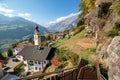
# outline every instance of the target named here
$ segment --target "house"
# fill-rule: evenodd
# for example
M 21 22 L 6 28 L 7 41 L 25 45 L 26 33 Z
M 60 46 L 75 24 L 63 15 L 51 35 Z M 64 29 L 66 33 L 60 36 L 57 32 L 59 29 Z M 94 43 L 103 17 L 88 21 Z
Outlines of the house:
M 40 72 L 38 71 L 42 72 L 47 65 L 48 64 L 49 64 L 52 57 L 55 51 L 55 49 L 51 47 L 42 47 L 41 44 L 41 37 L 39 33 L 38 26 L 36 26 L 34 36 L 34 45 L 30 46 L 26 46 L 23 50 L 22 48 L 22 52 L 21 50 L 16 57 L 17 59 L 23 61 L 25 65 L 25 71 L 28 72 L 26 71 L 35 72 Z
M 48 37 L 49 40 L 54 41 L 55 41 L 57 37 L 56 34 L 49 34 Z
M 67 34 L 63 33 L 57 33 L 57 39 L 61 39 L 66 37 L 64 36 Z
M 5 66 L 6 59 L 4 58 L 2 54 L 0 54 L 0 64 L 2 67 L 3 69 Z
M 13 52 L 13 55 L 17 55 L 22 49 L 18 47 L 16 47 Z
M 52 55 L 49 54 L 53 54 L 54 50 L 55 49 L 50 47 L 46 47 L 32 46 L 27 46 L 18 54 L 19 55 L 15 57 L 18 58 L 16 59 L 23 60 L 25 65 L 27 65 L 25 67 L 25 71 L 32 71 L 36 72 L 39 71 L 43 71 L 43 69 L 47 66 L 45 65 L 49 64 L 50 59 L 48 58 Z
M 69 31 L 69 35 L 72 36 L 74 35 L 74 29 L 70 30 Z

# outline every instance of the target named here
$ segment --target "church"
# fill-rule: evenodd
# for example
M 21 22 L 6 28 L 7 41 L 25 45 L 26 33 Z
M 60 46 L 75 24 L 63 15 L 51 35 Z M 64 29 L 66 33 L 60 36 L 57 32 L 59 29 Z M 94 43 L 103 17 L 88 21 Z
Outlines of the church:
M 49 63 L 50 65 L 50 61 L 54 55 L 55 51 L 55 48 L 49 47 L 42 47 L 41 44 L 41 37 L 39 29 L 37 25 L 36 26 L 34 32 L 34 45 L 30 46 L 26 46 L 23 50 L 20 51 L 16 57 L 17 59 L 23 61 L 25 65 L 25 71 L 28 72 L 26 71 L 35 72 L 40 72 L 38 71 L 42 72 Z

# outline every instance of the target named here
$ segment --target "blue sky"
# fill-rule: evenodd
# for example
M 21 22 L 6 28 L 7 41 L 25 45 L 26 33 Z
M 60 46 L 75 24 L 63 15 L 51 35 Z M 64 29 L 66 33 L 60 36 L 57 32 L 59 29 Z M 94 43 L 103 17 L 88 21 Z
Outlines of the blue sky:
M 72 15 L 77 15 L 78 13 L 79 8 L 78 6 L 81 0 L 0 0 L 0 14 L 5 14 L 3 15 L 11 17 L 16 16 L 18 16 L 23 17 L 29 20 L 31 20 L 38 23 L 44 25 L 42 24 L 50 23 L 54 22 L 59 21 L 66 18 L 67 17 L 74 16 Z

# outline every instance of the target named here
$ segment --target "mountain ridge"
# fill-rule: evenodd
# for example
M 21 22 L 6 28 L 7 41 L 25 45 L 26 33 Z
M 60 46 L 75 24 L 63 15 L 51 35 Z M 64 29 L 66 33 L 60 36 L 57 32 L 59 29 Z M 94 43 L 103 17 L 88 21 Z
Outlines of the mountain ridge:
M 51 31 L 55 32 L 59 32 L 71 29 L 75 28 L 78 22 L 78 17 L 77 16 L 74 16 L 70 17 L 66 19 L 56 23 L 49 24 L 48 29 Z
M 12 45 L 11 44 L 16 42 L 16 40 L 19 41 L 23 39 L 26 39 L 32 36 L 33 36 L 36 23 L 25 19 L 21 17 L 16 17 L 18 16 L 14 17 L 8 17 L 1 14 L 0 15 L 0 49 L 1 49 L 5 48 L 10 46 L 8 45 Z M 43 26 L 42 26 L 38 24 L 40 33 L 49 33 L 48 29 Z
M 36 23 L 25 19 L 20 17 L 14 17 L 10 18 L 2 15 L 0 15 L 1 20 L 0 21 L 0 35 L 2 39 L 2 35 L 3 36 L 7 38 L 9 38 L 10 34 L 14 36 L 11 37 L 16 38 L 20 35 L 20 33 L 21 31 L 22 33 L 21 34 L 27 35 L 29 34 L 33 34 L 33 33 L 35 26 Z M 39 28 L 41 33 L 48 33 L 49 32 L 45 27 L 38 24 Z M 23 38 L 21 37 L 23 36 L 19 37 L 19 38 Z M 17 34 L 14 34 L 15 33 Z

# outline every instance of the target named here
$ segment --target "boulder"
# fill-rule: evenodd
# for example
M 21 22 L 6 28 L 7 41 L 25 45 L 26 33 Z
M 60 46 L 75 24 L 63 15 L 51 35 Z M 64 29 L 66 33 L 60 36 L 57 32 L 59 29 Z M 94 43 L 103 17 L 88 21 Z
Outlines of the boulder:
M 108 57 L 108 62 L 107 63 L 109 68 L 108 73 L 109 80 L 120 80 L 120 36 L 115 36 L 117 37 L 114 37 L 107 49 Z

